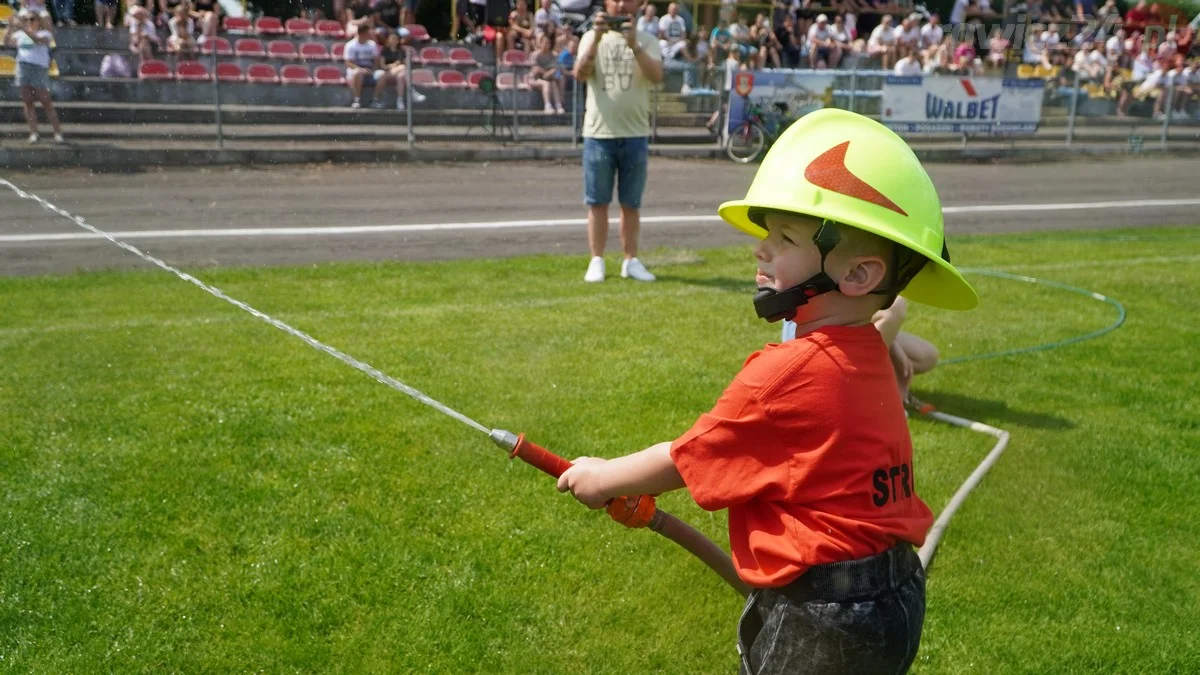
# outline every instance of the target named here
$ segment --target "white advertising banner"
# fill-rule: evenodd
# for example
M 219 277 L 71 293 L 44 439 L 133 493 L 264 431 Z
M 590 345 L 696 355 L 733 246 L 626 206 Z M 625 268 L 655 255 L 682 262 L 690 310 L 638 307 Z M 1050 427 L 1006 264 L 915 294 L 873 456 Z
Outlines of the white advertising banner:
M 1040 120 L 1044 84 L 1042 80 L 992 77 L 912 76 L 887 76 L 883 88 L 881 121 L 894 131 L 915 133 L 966 132 L 1001 134 L 1031 133 L 1036 131 Z

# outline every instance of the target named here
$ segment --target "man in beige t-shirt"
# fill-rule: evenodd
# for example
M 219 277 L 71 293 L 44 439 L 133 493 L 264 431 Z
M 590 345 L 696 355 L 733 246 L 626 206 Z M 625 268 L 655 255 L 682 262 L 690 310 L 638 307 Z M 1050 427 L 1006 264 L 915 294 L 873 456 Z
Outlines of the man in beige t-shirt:
M 616 179 L 621 210 L 620 232 L 624 257 L 620 276 L 641 281 L 654 281 L 654 277 L 636 257 L 640 222 L 640 205 L 646 179 L 650 130 L 649 105 L 651 87 L 664 80 L 659 43 L 654 36 L 636 31 L 634 22 L 639 0 L 606 0 L 606 11 L 595 15 L 594 26 L 580 41 L 573 77 L 588 84 L 583 133 L 584 141 L 583 159 L 585 202 L 588 207 L 588 238 L 592 257 L 584 280 L 598 283 L 605 278 L 604 252 L 608 231 L 608 209 Z

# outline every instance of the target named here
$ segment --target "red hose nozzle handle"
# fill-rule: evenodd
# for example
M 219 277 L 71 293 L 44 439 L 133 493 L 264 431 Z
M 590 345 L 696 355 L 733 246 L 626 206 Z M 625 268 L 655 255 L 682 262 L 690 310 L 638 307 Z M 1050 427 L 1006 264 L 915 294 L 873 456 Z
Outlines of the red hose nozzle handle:
M 560 477 L 572 464 L 563 458 L 527 440 L 524 434 L 517 435 L 501 430 L 494 430 L 489 435 L 494 442 L 510 451 L 510 458 L 517 458 L 556 478 Z M 619 497 L 611 501 L 607 508 L 608 514 L 617 522 L 631 528 L 642 528 L 648 526 L 656 511 L 654 496 L 643 495 L 633 497 Z
M 566 470 L 572 466 L 570 462 L 559 456 L 527 440 L 524 434 L 514 435 L 510 432 L 499 430 L 493 430 L 489 436 L 494 442 L 510 451 L 510 458 L 518 458 L 536 468 L 556 478 L 560 477 Z

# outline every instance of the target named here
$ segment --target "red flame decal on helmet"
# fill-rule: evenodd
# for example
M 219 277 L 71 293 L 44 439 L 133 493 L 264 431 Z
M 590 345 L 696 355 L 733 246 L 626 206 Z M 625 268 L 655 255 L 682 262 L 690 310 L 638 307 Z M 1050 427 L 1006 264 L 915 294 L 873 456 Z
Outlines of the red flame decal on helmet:
M 845 165 L 845 158 L 850 142 L 846 141 L 824 152 L 810 163 L 805 171 L 804 178 L 815 186 L 881 206 L 907 217 L 907 213 L 897 205 L 873 187 L 853 174 Z

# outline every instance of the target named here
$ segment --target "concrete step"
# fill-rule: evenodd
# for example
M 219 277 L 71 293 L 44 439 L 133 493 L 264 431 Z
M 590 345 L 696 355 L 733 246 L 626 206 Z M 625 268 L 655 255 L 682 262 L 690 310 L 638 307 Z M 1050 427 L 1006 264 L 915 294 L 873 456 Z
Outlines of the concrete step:
M 408 128 L 404 125 L 331 125 L 300 128 L 293 125 L 258 125 L 231 124 L 222 126 L 223 138 L 229 142 L 272 143 L 286 145 L 295 143 L 345 145 L 375 142 L 384 143 L 408 143 Z M 193 142 L 215 142 L 217 137 L 215 123 L 201 124 L 141 125 L 116 124 L 68 125 L 67 131 L 72 141 L 127 143 L 158 139 L 164 147 Z M 426 125 L 413 127 L 413 132 L 417 142 L 460 143 L 479 143 L 491 141 L 513 142 L 513 128 L 506 124 L 496 127 L 495 132 L 480 125 L 470 126 Z M 715 144 L 715 138 L 704 129 L 663 127 L 657 131 L 652 143 L 663 145 Z M 571 143 L 574 137 L 568 125 L 552 126 L 518 127 L 516 143 Z M 27 128 L 21 123 L 0 124 L 0 138 L 18 141 L 27 135 Z

